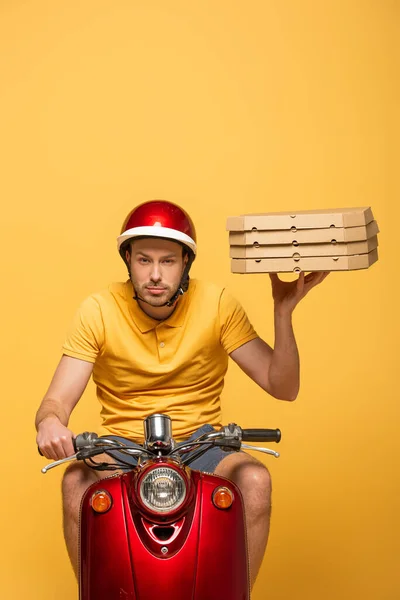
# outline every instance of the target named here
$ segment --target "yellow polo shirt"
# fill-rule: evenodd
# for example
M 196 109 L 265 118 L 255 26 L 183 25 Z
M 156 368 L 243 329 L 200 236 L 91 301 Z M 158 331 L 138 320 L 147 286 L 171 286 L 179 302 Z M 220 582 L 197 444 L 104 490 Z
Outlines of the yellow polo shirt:
M 228 354 L 257 336 L 242 307 L 227 291 L 213 284 L 190 279 L 189 290 L 180 298 L 172 315 L 164 321 L 158 321 L 146 315 L 135 300 L 131 282 L 113 283 L 106 289 L 90 296 L 80 306 L 63 347 L 64 355 L 94 363 L 93 376 L 101 406 L 102 424 L 99 435 L 112 434 L 139 440 L 143 440 L 143 419 L 151 413 L 164 413 L 171 417 L 174 438 L 179 439 L 187 437 L 203 424 L 209 423 L 216 427 L 220 426 L 220 397 L 228 364 Z

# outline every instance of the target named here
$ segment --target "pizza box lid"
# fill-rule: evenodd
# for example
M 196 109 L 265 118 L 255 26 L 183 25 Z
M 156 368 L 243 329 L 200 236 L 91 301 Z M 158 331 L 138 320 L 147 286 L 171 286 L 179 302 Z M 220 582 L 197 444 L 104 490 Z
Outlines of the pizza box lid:
M 325 228 L 339 228 L 364 226 L 374 220 L 371 207 L 357 207 L 355 208 L 341 208 L 314 210 L 287 212 L 279 212 L 255 214 L 250 214 L 228 217 L 226 227 L 228 231 L 276 230 L 291 230 Z

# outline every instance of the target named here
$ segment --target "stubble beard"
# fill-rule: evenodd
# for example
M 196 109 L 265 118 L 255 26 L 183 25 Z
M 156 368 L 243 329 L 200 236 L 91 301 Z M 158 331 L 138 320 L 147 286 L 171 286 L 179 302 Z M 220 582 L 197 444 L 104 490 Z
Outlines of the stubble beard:
M 144 284 L 140 284 L 131 277 L 132 283 L 138 297 L 143 299 L 149 304 L 154 307 L 158 307 L 162 306 L 171 299 L 178 289 L 179 287 L 179 283 L 173 286 L 169 286 L 165 284 L 160 285 L 150 282 Z M 163 293 L 159 296 L 155 296 L 151 294 L 152 293 L 145 288 L 150 287 L 163 289 Z

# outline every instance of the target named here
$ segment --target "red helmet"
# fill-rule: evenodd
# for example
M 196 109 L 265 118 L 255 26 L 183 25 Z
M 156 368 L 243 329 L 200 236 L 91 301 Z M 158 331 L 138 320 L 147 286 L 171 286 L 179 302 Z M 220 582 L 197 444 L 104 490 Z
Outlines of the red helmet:
M 120 234 L 117 239 L 118 245 L 118 250 L 125 261 L 122 245 L 127 241 L 139 237 L 158 237 L 178 242 L 186 246 L 193 255 L 193 260 L 196 254 L 196 234 L 194 225 L 188 214 L 181 208 L 175 204 L 162 200 L 154 200 L 143 203 L 132 210 L 124 221 Z

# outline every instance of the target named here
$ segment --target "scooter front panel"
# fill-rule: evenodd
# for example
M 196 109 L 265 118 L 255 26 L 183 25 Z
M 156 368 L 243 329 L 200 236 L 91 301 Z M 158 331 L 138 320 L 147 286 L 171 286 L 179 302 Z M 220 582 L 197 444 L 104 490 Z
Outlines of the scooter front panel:
M 81 527 L 81 585 L 80 600 L 153 600 L 157 598 L 164 600 L 248 600 L 249 596 L 246 539 L 242 501 L 240 492 L 234 484 L 223 478 L 192 471 L 193 493 L 184 514 L 177 517 L 176 524 L 177 534 L 170 543 L 154 545 L 152 538 L 154 530 L 141 524 L 143 515 L 139 514 L 137 506 L 130 501 L 128 491 L 131 487 L 134 471 L 125 475 L 100 481 L 89 488 L 82 502 Z M 96 514 L 89 503 L 94 492 L 101 489 L 107 490 L 113 498 L 113 504 L 109 511 L 103 514 Z M 234 501 L 230 509 L 218 509 L 212 502 L 213 491 L 219 486 L 229 487 L 234 495 Z M 185 526 L 181 526 L 183 515 L 186 519 Z

